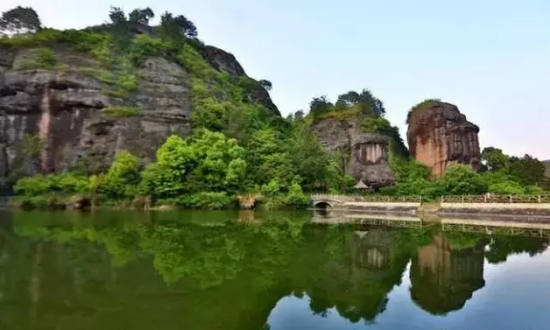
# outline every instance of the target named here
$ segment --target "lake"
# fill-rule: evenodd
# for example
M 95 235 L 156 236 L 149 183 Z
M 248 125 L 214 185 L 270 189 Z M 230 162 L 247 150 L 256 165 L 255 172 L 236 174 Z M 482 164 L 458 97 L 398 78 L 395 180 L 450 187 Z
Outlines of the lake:
M 550 329 L 550 256 L 547 231 L 494 232 L 483 229 L 478 234 L 460 230 L 465 226 L 450 229 L 440 224 L 429 224 L 407 220 L 392 222 L 387 219 L 377 224 L 332 224 L 312 219 L 312 213 L 186 212 L 158 212 L 102 211 L 93 213 L 51 212 L 0 212 L 0 329 L 112 330 L 173 329 L 200 330 L 233 329 L 469 329 Z

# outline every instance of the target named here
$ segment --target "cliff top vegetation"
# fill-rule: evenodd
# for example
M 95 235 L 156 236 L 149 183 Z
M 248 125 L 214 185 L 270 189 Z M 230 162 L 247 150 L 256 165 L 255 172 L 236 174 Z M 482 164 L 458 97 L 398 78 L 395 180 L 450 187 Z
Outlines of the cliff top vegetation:
M 413 113 L 426 109 L 430 109 L 434 107 L 435 106 L 439 106 L 445 103 L 440 100 L 442 99 L 426 99 L 412 107 L 409 111 L 407 115 L 406 123 L 409 124 Z

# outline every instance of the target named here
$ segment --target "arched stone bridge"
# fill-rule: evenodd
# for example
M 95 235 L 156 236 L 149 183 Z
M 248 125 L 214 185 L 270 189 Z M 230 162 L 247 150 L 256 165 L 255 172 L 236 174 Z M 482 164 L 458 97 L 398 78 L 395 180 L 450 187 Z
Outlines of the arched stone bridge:
M 324 208 L 328 207 L 333 208 L 339 206 L 344 206 L 348 202 L 358 201 L 357 196 L 336 195 L 320 194 L 312 195 L 311 194 L 311 198 L 313 206 L 319 208 Z
M 322 194 L 311 195 L 311 200 L 314 207 L 319 208 L 367 208 L 393 210 L 400 210 L 404 211 L 415 210 L 421 205 L 421 198 L 414 196 L 397 197 L 383 196 L 338 195 Z

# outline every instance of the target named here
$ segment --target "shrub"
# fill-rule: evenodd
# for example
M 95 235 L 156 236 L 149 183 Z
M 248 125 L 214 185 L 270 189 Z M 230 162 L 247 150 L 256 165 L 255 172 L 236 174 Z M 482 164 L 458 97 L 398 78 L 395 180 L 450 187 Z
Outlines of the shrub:
M 488 187 L 489 192 L 500 195 L 521 195 L 525 194 L 525 190 L 519 183 L 512 181 L 504 181 L 506 182 L 501 182 L 492 184 Z
M 54 69 L 57 63 L 57 59 L 56 55 L 52 49 L 46 48 L 40 48 L 36 50 L 36 62 L 41 68 L 46 69 Z
M 172 48 L 170 44 L 159 38 L 154 38 L 144 34 L 140 34 L 135 37 L 131 46 L 129 50 L 128 58 L 133 65 L 137 67 L 140 66 L 147 57 L 156 56 L 163 56 L 167 55 Z
M 311 205 L 311 200 L 308 196 L 304 194 L 300 185 L 296 182 L 291 185 L 288 193 L 284 199 L 285 205 L 291 206 L 297 208 L 306 208 Z
M 101 110 L 102 113 L 108 116 L 115 118 L 121 118 L 126 117 L 139 116 L 140 114 L 140 108 L 136 107 L 124 106 L 115 106 L 113 107 L 108 107 Z
M 102 180 L 100 190 L 109 197 L 115 199 L 132 197 L 137 195 L 137 186 L 140 180 L 139 166 L 137 158 L 127 151 L 123 150 L 117 154 L 114 161 L 109 170 Z

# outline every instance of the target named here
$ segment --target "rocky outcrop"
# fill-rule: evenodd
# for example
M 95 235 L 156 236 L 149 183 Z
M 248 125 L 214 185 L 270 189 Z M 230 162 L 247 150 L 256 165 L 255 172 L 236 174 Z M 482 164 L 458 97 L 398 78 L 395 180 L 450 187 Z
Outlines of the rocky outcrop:
M 353 117 L 345 120 L 341 120 L 333 118 L 328 118 L 319 120 L 311 127 L 311 131 L 316 135 L 322 145 L 329 151 L 338 155 L 342 165 L 348 174 L 352 175 L 357 180 L 361 180 L 366 184 L 375 187 L 387 186 L 393 184 L 395 180 L 394 174 L 390 168 L 388 161 L 389 151 L 389 138 L 383 135 L 374 133 L 363 133 L 361 126 L 362 118 L 357 117 Z
M 157 149 L 171 133 L 187 135 L 190 131 L 191 105 L 186 72 L 180 67 L 161 58 L 147 59 L 137 73 L 140 81 L 139 91 L 124 101 L 107 95 L 106 90 L 111 88 L 86 72 L 86 68 L 94 65 L 87 58 L 65 51 L 57 51 L 57 57 L 63 68 L 59 70 L 17 70 L 18 62 L 24 59 L 32 50 L 2 53 L 0 84 L 0 177 L 4 183 L 9 183 L 22 176 L 63 171 L 80 166 L 91 172 L 105 171 L 119 150 L 127 150 L 138 156 L 143 163 L 151 161 Z M 113 118 L 105 115 L 101 109 L 129 103 L 140 109 L 140 115 L 126 118 Z
M 542 162 L 545 164 L 546 171 L 545 172 L 545 176 L 549 178 L 550 178 L 550 160 L 547 160 L 545 161 Z
M 450 164 L 456 163 L 469 165 L 477 171 L 480 163 L 480 151 L 478 137 L 479 127 L 468 121 L 455 105 L 437 101 L 427 101 L 412 109 L 407 120 L 408 126 L 407 138 L 411 156 L 430 167 L 434 176 L 438 177 L 443 175 Z
M 139 89 L 121 96 L 114 92 L 116 83 L 125 79 L 115 74 L 110 83 L 97 74 L 100 65 L 86 55 L 73 52 L 65 47 L 54 47 L 58 64 L 55 70 L 24 69 L 25 64 L 33 55 L 33 49 L 0 50 L 0 193 L 20 177 L 42 173 L 62 172 L 69 169 L 80 168 L 92 173 L 103 172 L 109 167 L 118 151 L 127 150 L 138 157 L 142 165 L 152 161 L 159 146 L 172 134 L 186 136 L 190 134 L 192 107 L 188 74 L 181 66 L 160 57 L 147 58 L 134 72 L 139 83 Z M 244 71 L 232 56 L 226 57 L 220 55 L 223 51 L 219 50 L 215 55 L 218 70 L 230 70 L 227 61 L 232 61 L 233 74 L 244 75 Z M 139 114 L 130 116 L 109 116 L 103 109 L 122 106 L 139 110 Z M 279 114 L 265 90 L 259 86 L 265 94 L 256 97 L 273 106 L 274 112 Z M 255 92 L 248 97 L 255 97 Z
M 206 46 L 202 52 L 204 57 L 211 65 L 219 71 L 228 73 L 228 74 L 236 76 L 247 77 L 251 82 L 251 89 L 249 92 L 248 97 L 249 101 L 259 103 L 269 109 L 272 115 L 280 116 L 280 113 L 277 107 L 273 102 L 268 92 L 265 88 L 256 81 L 246 76 L 246 74 L 244 70 L 233 54 L 231 54 L 221 49 L 211 46 Z

